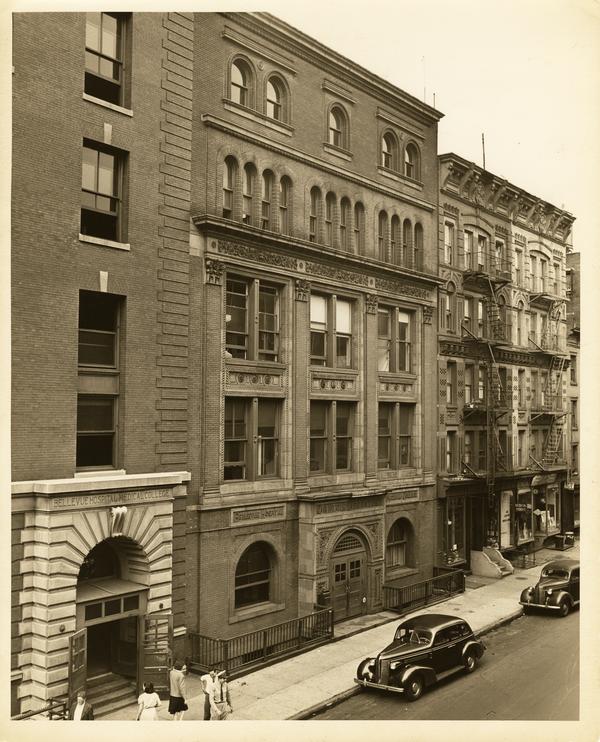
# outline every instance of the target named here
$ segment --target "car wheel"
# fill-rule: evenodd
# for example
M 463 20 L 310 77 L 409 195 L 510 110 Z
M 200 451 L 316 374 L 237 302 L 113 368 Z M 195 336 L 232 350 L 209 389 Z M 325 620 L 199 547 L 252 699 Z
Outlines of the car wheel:
M 570 606 L 568 600 L 564 599 L 562 599 L 559 604 L 559 616 L 562 617 L 566 617 L 568 614 L 570 610 Z
M 410 701 L 415 701 L 422 695 L 424 688 L 424 683 L 422 677 L 419 675 L 413 675 L 410 679 L 404 686 L 404 691 L 406 698 Z
M 478 662 L 477 656 L 474 652 L 470 651 L 465 655 L 464 660 L 464 664 L 465 668 L 468 673 L 472 673 L 476 669 Z

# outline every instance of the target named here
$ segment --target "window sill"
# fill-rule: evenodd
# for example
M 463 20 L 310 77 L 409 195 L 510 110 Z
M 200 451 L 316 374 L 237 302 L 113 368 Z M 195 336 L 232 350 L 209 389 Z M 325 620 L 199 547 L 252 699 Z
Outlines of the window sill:
M 83 93 L 83 99 L 87 101 L 108 109 L 118 112 L 130 117 L 133 117 L 133 112 L 132 110 L 103 100 L 90 95 L 86 93 Z
M 378 165 L 377 168 L 377 172 L 382 176 L 388 179 L 410 187 L 416 190 L 423 191 L 423 182 L 416 180 L 404 175 L 400 172 Z
M 103 246 L 125 251 L 130 251 L 130 244 L 113 241 L 86 235 L 79 233 L 78 238 L 80 242 Z
M 286 371 L 287 365 L 279 361 L 252 360 L 229 357 L 225 357 L 226 364 L 241 370 L 242 369 L 259 372 L 263 371 L 266 372 L 277 370 Z
M 100 468 L 79 469 L 74 474 L 74 478 L 95 478 L 99 476 L 126 476 L 126 470 L 122 469 L 109 468 L 105 467 L 98 467 Z
M 269 602 L 246 608 L 236 609 L 234 615 L 229 617 L 228 624 L 233 624 L 254 618 L 256 617 L 281 611 L 285 609 L 285 603 L 275 603 Z
M 261 125 L 265 126 L 286 136 L 291 137 L 294 132 L 294 128 L 289 124 L 269 117 L 255 110 L 248 108 L 229 99 L 223 98 L 223 104 L 225 109 L 240 116 L 253 121 Z
M 418 569 L 413 567 L 399 566 L 390 566 L 386 568 L 386 582 L 393 580 L 398 580 L 413 576 L 419 573 Z
M 350 151 L 343 148 L 339 148 L 324 141 L 323 145 L 323 149 L 328 153 L 347 161 L 352 161 L 353 157 L 352 153 Z

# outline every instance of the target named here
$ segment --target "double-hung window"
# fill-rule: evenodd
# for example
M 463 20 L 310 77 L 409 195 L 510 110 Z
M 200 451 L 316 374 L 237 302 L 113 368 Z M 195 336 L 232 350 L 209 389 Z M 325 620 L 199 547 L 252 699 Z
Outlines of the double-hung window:
M 353 464 L 352 456 L 355 403 L 347 402 L 311 401 L 310 408 L 310 470 L 311 474 L 330 473 L 352 470 Z
M 452 406 L 457 405 L 457 367 L 455 362 L 447 362 L 446 387 L 446 404 Z
M 411 314 L 396 308 L 379 308 L 378 313 L 378 370 L 393 372 L 411 372 L 412 368 L 411 347 Z
M 82 151 L 82 194 L 80 228 L 82 234 L 112 241 L 121 241 L 123 237 L 122 210 L 122 186 L 125 157 L 122 152 L 85 139 Z
M 445 222 L 444 227 L 444 260 L 446 264 L 451 265 L 453 264 L 454 245 L 454 235 L 455 231 L 454 224 L 450 222 Z
M 279 476 L 279 423 L 281 404 L 278 400 L 258 398 L 247 399 L 243 398 L 227 397 L 225 401 L 224 420 L 224 460 L 223 477 L 224 481 L 239 480 L 253 480 Z
M 77 422 L 76 465 L 78 469 L 115 468 L 117 456 L 117 416 L 119 384 L 119 335 L 120 297 L 110 294 L 81 291 L 79 299 L 78 360 L 80 378 L 85 380 L 86 393 L 79 394 L 77 400 Z
M 473 270 L 473 233 L 469 231 L 465 230 L 464 233 L 464 264 L 466 270 Z
M 352 368 L 352 302 L 333 296 L 327 296 L 312 294 L 310 302 L 310 327 L 311 331 L 310 358 L 311 365 L 316 365 L 340 368 Z
M 395 469 L 411 466 L 413 462 L 413 445 L 414 405 L 400 403 L 380 402 L 378 408 L 378 469 Z
M 84 89 L 85 93 L 94 97 L 115 105 L 124 105 L 124 46 L 126 23 L 126 17 L 122 14 L 93 12 L 86 14 L 85 65 L 85 78 Z
M 471 404 L 474 400 L 474 373 L 475 369 L 473 364 L 465 364 L 465 379 L 464 386 L 465 404 Z
M 258 361 L 279 361 L 279 335 L 280 331 L 279 308 L 280 289 L 276 286 L 260 280 L 228 275 L 226 283 L 226 351 L 234 358 Z

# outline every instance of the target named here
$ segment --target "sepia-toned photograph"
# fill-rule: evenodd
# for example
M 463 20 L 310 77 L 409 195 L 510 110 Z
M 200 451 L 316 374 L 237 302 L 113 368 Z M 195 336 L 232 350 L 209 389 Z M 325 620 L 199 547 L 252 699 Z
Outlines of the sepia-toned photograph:
M 307 739 L 351 739 L 352 728 L 375 739 L 378 727 L 324 722 L 480 722 L 473 739 L 492 739 L 499 722 L 571 722 L 555 740 L 597 740 L 600 722 L 580 667 L 598 650 L 590 590 L 598 582 L 593 555 L 598 508 L 581 452 L 594 465 L 591 385 L 598 363 L 593 274 L 598 272 L 598 186 L 600 103 L 600 5 L 592 0 L 380 1 L 373 4 L 269 3 L 261 7 L 107 8 L 14 7 L 3 14 L 7 156 L 6 235 L 2 305 L 7 342 L 5 496 L 6 652 L 6 726 L 16 740 L 32 729 L 23 721 L 243 721 L 220 732 L 224 739 L 250 739 L 255 722 L 309 721 L 283 728 Z M 212 732 L 192 724 L 171 728 L 172 739 L 198 739 Z M 583 356 L 579 339 L 582 314 L 589 338 Z

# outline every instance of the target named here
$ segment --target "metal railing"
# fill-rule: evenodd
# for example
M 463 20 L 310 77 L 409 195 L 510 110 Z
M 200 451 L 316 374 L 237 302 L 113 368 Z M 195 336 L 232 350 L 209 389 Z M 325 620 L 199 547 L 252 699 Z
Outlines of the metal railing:
M 38 709 L 34 709 L 11 717 L 11 720 L 38 720 L 33 717 L 40 716 L 45 716 L 45 720 L 63 720 L 67 719 L 68 711 L 67 699 L 60 699 L 56 700 L 50 699 L 46 705 Z
M 306 650 L 330 641 L 334 634 L 332 609 L 325 609 L 300 618 L 287 621 L 267 628 L 226 639 L 218 639 L 190 632 L 189 636 L 190 646 L 189 658 L 199 669 L 207 671 L 213 668 L 222 669 L 237 675 L 251 667 L 254 668 L 280 658 Z
M 465 591 L 465 573 L 461 570 L 455 570 L 426 580 L 400 587 L 388 585 L 383 586 L 384 609 L 392 610 L 402 613 L 409 612 L 414 608 L 442 601 Z

